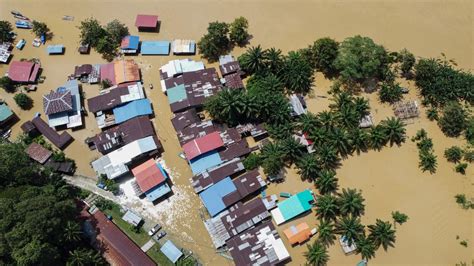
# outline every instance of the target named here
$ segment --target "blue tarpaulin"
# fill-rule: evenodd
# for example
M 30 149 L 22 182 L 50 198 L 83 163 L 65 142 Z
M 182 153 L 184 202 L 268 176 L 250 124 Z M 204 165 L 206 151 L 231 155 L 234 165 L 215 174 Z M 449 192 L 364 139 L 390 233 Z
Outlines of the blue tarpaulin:
M 142 41 L 141 47 L 141 51 L 140 51 L 142 55 L 169 55 L 170 51 L 170 42 L 168 41 Z
M 133 118 L 144 115 L 149 115 L 153 113 L 150 101 L 147 99 L 140 99 L 128 103 L 124 105 L 117 107 L 113 109 L 113 113 L 115 117 L 115 121 L 117 125 L 118 124 L 126 121 Z
M 200 197 L 203 202 L 209 213 L 213 217 L 222 211 L 226 209 L 226 206 L 222 199 L 227 195 L 237 190 L 236 186 L 232 181 L 230 177 L 226 177 L 226 178 L 213 185 L 204 191 L 199 194 Z

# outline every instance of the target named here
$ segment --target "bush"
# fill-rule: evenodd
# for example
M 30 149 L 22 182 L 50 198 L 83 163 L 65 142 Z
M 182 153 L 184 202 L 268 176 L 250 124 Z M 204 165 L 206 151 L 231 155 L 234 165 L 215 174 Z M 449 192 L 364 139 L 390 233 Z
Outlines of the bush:
M 399 52 L 399 60 L 401 64 L 400 67 L 401 72 L 404 77 L 409 77 L 412 69 L 415 64 L 416 60 L 414 55 L 406 49 L 403 49 L 403 50 Z
M 258 154 L 252 153 L 248 155 L 248 157 L 243 160 L 243 164 L 246 170 L 251 170 L 255 169 L 259 167 L 261 163 L 261 158 Z
M 229 35 L 230 41 L 238 45 L 239 46 L 243 46 L 247 43 L 250 36 L 248 32 L 248 28 L 249 24 L 246 18 L 242 17 L 239 17 L 234 20 L 230 25 L 230 30 Z
M 0 78 L 0 87 L 4 89 L 6 92 L 11 93 L 15 92 L 15 84 L 9 77 L 5 76 L 4 76 Z
M 52 159 L 57 162 L 64 162 L 66 161 L 66 157 L 64 153 L 65 152 L 59 151 L 54 151 L 52 155 Z
M 338 53 L 339 43 L 334 40 L 330 38 L 326 37 L 327 38 L 322 38 L 315 41 L 314 44 L 307 49 L 309 53 L 310 58 L 307 58 L 311 64 L 313 68 L 323 73 L 326 78 L 333 78 L 339 73 L 334 65 L 334 61 L 336 60 Z
M 396 102 L 400 101 L 403 97 L 403 93 L 401 88 L 398 83 L 388 82 L 383 82 L 379 91 L 379 98 L 381 102 L 395 103 Z
M 474 161 L 474 150 L 465 150 L 464 153 L 464 160 L 470 163 Z
M 426 112 L 427 118 L 431 121 L 437 120 L 439 119 L 438 112 L 436 108 L 430 107 L 432 108 L 427 109 Z
M 438 121 L 438 125 L 439 125 L 444 134 L 450 137 L 458 137 L 467 127 L 467 114 L 463 107 L 457 102 L 453 101 L 447 104 L 444 108 L 441 116 Z
M 460 163 L 456 165 L 455 170 L 456 172 L 464 175 L 466 171 L 466 169 L 468 165 L 467 163 Z
M 96 207 L 100 209 L 101 211 L 108 210 L 112 209 L 113 207 L 113 203 L 109 200 L 105 199 L 101 197 L 96 201 L 95 202 Z
M 450 162 L 455 163 L 459 163 L 463 156 L 463 151 L 460 147 L 456 146 L 453 146 L 445 150 L 444 154 L 445 158 Z
M 228 37 L 229 29 L 229 25 L 224 22 L 217 22 L 211 22 L 207 28 L 208 32 L 202 37 L 198 43 L 198 47 L 202 56 L 212 62 L 218 60 L 219 56 L 225 54 L 229 49 L 230 41 Z
M 21 109 L 26 110 L 31 109 L 31 108 L 33 104 L 33 100 L 27 95 L 23 93 L 19 93 L 14 96 L 14 99 L 16 103 Z
M 408 220 L 408 216 L 407 215 L 402 213 L 398 211 L 394 211 L 396 212 L 392 212 L 392 217 L 395 222 L 401 225 L 404 223 Z

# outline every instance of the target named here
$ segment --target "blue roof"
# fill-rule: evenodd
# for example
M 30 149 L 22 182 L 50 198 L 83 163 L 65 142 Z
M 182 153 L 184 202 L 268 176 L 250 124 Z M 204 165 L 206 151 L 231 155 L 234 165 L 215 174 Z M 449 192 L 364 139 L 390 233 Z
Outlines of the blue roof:
M 190 161 L 189 161 L 192 171 L 194 175 L 201 173 L 210 168 L 218 165 L 222 163 L 222 161 L 217 151 L 212 151 L 207 153 L 206 153 L 194 158 Z
M 169 186 L 166 182 L 163 183 L 153 188 L 146 192 L 145 193 L 146 198 L 150 201 L 152 202 L 162 197 L 168 193 L 171 192 L 171 188 Z
M 160 249 L 160 250 L 172 263 L 176 263 L 181 256 L 183 256 L 183 253 L 170 241 L 172 240 L 168 240 Z
M 64 45 L 49 45 L 48 47 L 47 45 L 47 50 L 48 54 L 59 54 L 63 53 Z
M 145 55 L 169 55 L 170 51 L 170 42 L 168 41 L 142 41 L 140 54 Z
M 183 100 L 187 99 L 187 95 L 186 90 L 184 84 L 181 84 L 174 87 L 167 89 L 166 91 L 168 98 L 169 103 L 171 104 L 177 102 L 183 101 Z
M 137 50 L 139 45 L 139 36 L 135 36 L 132 35 L 124 37 L 126 40 L 128 39 L 128 46 L 127 44 L 127 40 L 126 42 L 125 40 L 125 45 L 121 46 L 122 50 L 123 49 Z
M 114 108 L 113 111 L 115 118 L 115 122 L 118 124 L 126 121 L 133 118 L 144 115 L 149 115 L 153 113 L 150 101 L 147 99 L 140 99 L 138 100 L 132 101 L 121 106 Z
M 12 110 L 4 103 L 0 103 L 0 122 L 2 122 L 12 116 L 13 114 Z
M 226 209 L 226 206 L 222 199 L 227 195 L 237 190 L 236 186 L 232 181 L 230 177 L 226 177 L 226 178 L 218 182 L 202 192 L 199 195 L 209 213 L 213 217 L 222 211 Z

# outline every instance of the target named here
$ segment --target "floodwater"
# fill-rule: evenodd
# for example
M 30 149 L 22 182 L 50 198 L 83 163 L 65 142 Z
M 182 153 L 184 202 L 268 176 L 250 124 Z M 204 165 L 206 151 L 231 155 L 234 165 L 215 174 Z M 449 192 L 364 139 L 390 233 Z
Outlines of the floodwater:
M 473 35 L 472 26 L 473 2 L 469 1 L 285 1 L 276 0 L 256 1 L 241 0 L 165 1 L 94 1 L 90 0 L 72 1 L 47 0 L 39 1 L 0 1 L 0 16 L 14 22 L 9 10 L 18 10 L 32 19 L 46 22 L 55 36 L 48 44 L 65 44 L 67 53 L 61 56 L 47 56 L 45 47 L 35 48 L 31 46 L 33 35 L 28 30 L 16 30 L 20 38 L 26 38 L 27 44 L 22 51 L 14 50 L 14 59 L 40 57 L 46 78 L 36 92 L 29 93 L 36 103 L 30 111 L 19 111 L 10 94 L 1 91 L 1 97 L 7 101 L 22 120 L 12 129 L 14 137 L 20 133 L 20 124 L 42 110 L 42 95 L 64 83 L 76 64 L 101 63 L 102 59 L 94 51 L 89 55 L 80 55 L 76 52 L 79 32 L 76 26 L 85 18 L 94 17 L 104 23 L 116 18 L 128 25 L 131 33 L 138 33 L 133 25 L 136 13 L 158 14 L 162 22 L 160 33 L 139 33 L 142 40 L 198 39 L 205 32 L 208 22 L 217 20 L 231 22 L 236 16 L 244 16 L 250 21 L 251 45 L 261 44 L 265 48 L 274 46 L 286 52 L 304 47 L 321 37 L 329 36 L 340 41 L 346 37 L 358 34 L 368 36 L 391 50 L 407 49 L 422 57 L 437 57 L 443 52 L 448 59 L 452 58 L 464 69 L 473 69 Z M 371 152 L 346 159 L 338 173 L 340 186 L 361 189 L 366 200 L 366 213 L 362 220 L 364 224 L 374 223 L 376 218 L 389 220 L 394 209 L 406 213 L 410 218 L 406 224 L 397 227 L 397 244 L 387 252 L 379 250 L 372 261 L 374 265 L 453 265 L 459 262 L 470 263 L 473 259 L 473 212 L 460 209 L 454 201 L 454 194 L 463 193 L 473 197 L 473 171 L 470 165 L 466 176 L 455 174 L 452 164 L 448 164 L 442 156 L 444 149 L 452 145 L 464 145 L 465 141 L 445 138 L 435 123 L 428 121 L 424 114 L 406 127 L 410 137 L 420 128 L 425 128 L 433 139 L 435 152 L 438 157 L 438 170 L 436 174 L 422 173 L 418 168 L 417 148 L 410 140 L 400 147 L 386 148 L 379 152 Z M 206 265 L 226 265 L 232 263 L 216 254 L 200 217 L 201 203 L 189 185 L 190 170 L 185 161 L 176 155 L 181 151 L 170 119 L 172 115 L 166 100 L 159 87 L 159 66 L 176 57 L 132 57 L 140 64 L 147 95 L 153 103 L 155 115 L 153 122 L 164 147 L 163 159 L 175 175 L 173 182 L 176 190 L 186 200 L 174 201 L 174 209 L 182 212 L 174 221 L 164 223 L 179 246 L 193 250 Z M 85 118 L 85 128 L 70 132 L 75 140 L 64 152 L 77 161 L 79 174 L 93 177 L 94 173 L 88 164 L 101 154 L 87 148 L 83 140 L 99 131 L 92 114 Z M 267 194 L 283 191 L 294 193 L 313 185 L 301 182 L 294 169 L 289 169 L 286 183 L 269 186 Z M 317 96 L 325 95 L 331 83 L 318 75 L 314 96 L 309 101 L 309 111 L 317 112 L 327 108 L 328 100 Z M 353 265 L 361 259 L 357 255 L 345 256 L 338 245 L 330 247 L 330 265 Z M 370 101 L 377 122 L 393 114 L 389 106 L 378 103 L 376 95 L 365 95 Z M 293 259 L 289 265 L 303 265 L 305 260 L 302 254 L 306 249 L 305 245 L 291 247 L 286 243 Z M 305 220 L 312 226 L 317 223 L 314 212 L 278 227 L 280 231 Z M 99 94 L 98 86 L 87 86 L 82 87 L 87 98 Z M 413 83 L 406 84 L 412 91 L 407 98 L 416 99 Z M 62 15 L 75 16 L 75 21 L 62 21 Z M 7 71 L 7 66 L 0 64 L 0 75 Z M 470 246 L 466 248 L 458 243 L 466 239 Z M 158 221 L 171 221 L 166 217 L 156 217 Z M 238 56 L 244 49 L 235 49 L 233 53 Z M 148 84 L 155 84 L 155 90 L 148 90 Z

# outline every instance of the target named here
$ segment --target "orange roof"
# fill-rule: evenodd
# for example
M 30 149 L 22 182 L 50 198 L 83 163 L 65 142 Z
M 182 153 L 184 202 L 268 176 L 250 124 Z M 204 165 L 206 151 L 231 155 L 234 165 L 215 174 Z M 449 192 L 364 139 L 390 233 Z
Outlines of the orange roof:
M 115 84 L 119 84 L 127 82 L 136 81 L 140 80 L 139 68 L 137 64 L 132 60 L 119 60 L 113 62 L 114 66 L 115 80 Z
M 295 226 L 291 226 L 285 230 L 284 231 L 285 236 L 287 237 L 291 245 L 298 243 L 300 244 L 308 240 L 311 236 L 311 231 L 307 223 L 304 222 L 299 224 Z
M 149 160 L 139 165 L 132 169 L 132 174 L 136 177 L 136 181 L 143 192 L 146 192 L 165 181 L 165 177 L 159 168 L 157 164 L 153 159 L 149 159 Z

